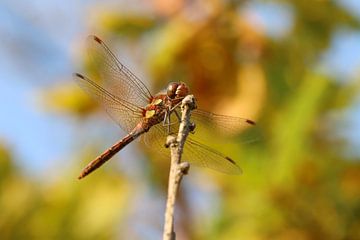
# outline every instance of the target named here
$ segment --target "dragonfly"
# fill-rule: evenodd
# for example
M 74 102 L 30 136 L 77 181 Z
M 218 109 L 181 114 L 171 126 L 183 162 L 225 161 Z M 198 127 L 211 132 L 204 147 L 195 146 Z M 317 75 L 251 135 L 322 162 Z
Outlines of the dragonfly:
M 109 48 L 99 37 L 92 35 L 87 39 L 88 52 L 99 73 L 100 81 L 94 81 L 80 73 L 74 73 L 74 77 L 79 86 L 101 105 L 115 122 L 128 134 L 102 153 L 88 164 L 81 172 L 77 179 L 83 178 L 101 166 L 127 145 L 140 137 L 147 146 L 160 153 L 166 152 L 164 145 L 166 137 L 170 134 L 176 134 L 179 124 L 179 106 L 183 98 L 190 93 L 189 87 L 184 82 L 172 82 L 163 90 L 153 96 L 144 83 L 137 77 L 123 64 L 119 60 Z M 244 118 L 221 115 L 195 108 L 190 115 L 196 126 L 196 132 L 187 138 L 184 148 L 183 156 L 189 163 L 208 168 L 229 174 L 240 174 L 242 171 L 235 161 L 221 152 L 204 144 L 202 139 L 197 134 L 198 129 L 216 130 L 221 133 L 235 131 L 241 128 L 245 129 L 255 125 L 254 121 Z

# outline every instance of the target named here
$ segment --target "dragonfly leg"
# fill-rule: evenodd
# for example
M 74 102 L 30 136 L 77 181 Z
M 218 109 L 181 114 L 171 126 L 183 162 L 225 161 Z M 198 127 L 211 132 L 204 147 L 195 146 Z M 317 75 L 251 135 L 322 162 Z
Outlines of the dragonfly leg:
M 166 126 L 168 130 L 168 133 L 170 133 L 171 129 L 170 130 L 171 125 L 176 124 L 180 122 L 180 118 L 179 114 L 176 110 L 176 108 L 178 108 L 180 106 L 181 102 L 178 103 L 172 107 L 167 109 L 165 113 L 165 116 L 162 124 L 164 127 Z M 174 111 L 176 116 L 178 120 L 179 121 L 173 122 L 171 122 L 170 116 Z
M 169 116 L 168 118 L 169 114 L 169 111 L 166 111 L 165 114 L 164 119 L 162 125 L 165 126 L 166 126 L 166 121 L 167 123 Z
M 193 133 L 195 132 L 195 123 L 192 122 L 190 126 L 190 132 Z M 181 118 L 178 112 L 175 110 L 174 112 L 178 120 L 178 124 L 179 123 L 181 122 Z M 173 124 L 175 124 L 174 122 Z
M 174 123 L 170 123 L 170 116 L 172 112 L 175 112 L 178 119 L 180 120 L 180 118 L 178 114 L 175 109 L 180 106 L 181 102 L 179 103 L 178 103 L 174 106 L 168 109 L 167 110 L 165 114 L 164 120 L 163 122 L 163 126 L 165 126 L 173 124 Z
M 172 122 L 168 123 L 171 125 L 176 124 L 181 122 L 181 118 L 179 114 L 176 110 L 172 111 L 174 112 L 177 119 L 177 121 L 170 123 Z
M 178 122 L 181 122 L 181 118 L 178 112 L 176 111 L 174 111 L 176 116 L 178 120 Z
M 171 112 L 168 110 L 166 110 L 164 119 L 162 124 L 165 128 L 166 125 L 168 129 L 168 135 L 170 132 L 170 124 L 171 126 L 170 122 L 170 118 Z
M 175 109 L 181 105 L 181 102 L 178 103 L 171 108 L 170 107 L 170 112 L 174 111 Z
M 173 111 L 174 112 L 178 120 L 178 121 L 174 123 L 169 123 L 171 124 L 180 123 L 181 119 L 179 114 L 176 110 L 176 108 L 178 108 L 180 106 L 181 102 L 178 103 L 170 109 L 170 115 Z
M 170 116 L 171 112 L 168 113 L 167 122 L 168 134 L 170 134 Z

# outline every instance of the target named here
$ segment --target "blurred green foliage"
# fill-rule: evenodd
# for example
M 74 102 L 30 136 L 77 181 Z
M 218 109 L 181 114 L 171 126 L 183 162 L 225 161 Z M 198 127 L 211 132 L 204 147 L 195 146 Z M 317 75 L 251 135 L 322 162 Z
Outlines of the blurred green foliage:
M 292 7 L 294 16 L 292 27 L 287 35 L 279 39 L 271 39 L 238 10 L 248 1 L 199 1 L 195 4 L 182 0 L 170 1 L 174 5 L 158 0 L 152 2 L 152 13 L 148 15 L 136 13 L 132 14 L 112 10 L 99 16 L 97 29 L 101 29 L 104 40 L 110 39 L 143 50 L 141 57 L 146 57 L 146 66 L 155 89 L 159 89 L 172 80 L 181 80 L 189 84 L 201 107 L 215 112 L 252 118 L 258 122 L 258 131 L 263 138 L 257 143 L 240 148 L 235 144 L 223 149 L 235 156 L 242 156 L 240 164 L 245 172 L 243 176 L 234 178 L 206 171 L 205 177 L 211 179 L 218 186 L 221 202 L 215 216 L 205 220 L 206 216 L 194 216 L 188 208 L 196 208 L 186 195 L 190 191 L 182 191 L 178 210 L 182 213 L 176 227 L 182 239 L 360 239 L 360 170 L 359 159 L 350 161 L 343 155 L 346 144 L 335 140 L 331 134 L 338 126 L 327 119 L 330 113 L 347 109 L 359 92 L 359 81 L 352 81 L 346 84 L 318 71 L 317 66 L 321 55 L 329 48 L 333 34 L 340 28 L 359 29 L 359 21 L 333 1 L 272 1 L 281 5 L 285 3 Z M 76 182 L 74 171 L 62 175 L 53 182 L 47 183 L 31 181 L 13 164 L 13 158 L 6 148 L 2 147 L 0 153 L 0 227 L 1 239 L 111 239 L 119 238 L 134 239 L 119 231 L 120 225 L 129 226 L 130 215 L 126 210 L 136 183 L 129 182 L 115 170 L 106 172 L 102 169 L 81 182 Z M 85 120 L 91 114 L 98 111 L 98 107 L 70 86 L 56 86 L 45 95 L 50 108 L 68 112 Z M 148 188 L 165 194 L 168 162 L 158 160 L 152 154 L 150 167 L 144 173 Z M 154 228 L 161 232 L 161 220 Z M 76 161 L 76 169 L 81 168 Z
M 19 171 L 17 167 L 13 165 L 13 159 L 8 150 L 3 146 L 1 146 L 0 153 L 0 164 L 2 172 L 0 182 L 0 205 L 2 209 L 0 215 L 0 225 L 1 239 L 106 239 L 113 238 L 117 235 L 115 229 L 104 231 L 107 227 L 120 222 L 126 211 L 122 208 L 127 205 L 127 201 L 128 186 L 125 180 L 116 174 L 112 173 L 108 173 L 106 177 L 97 176 L 89 181 L 87 184 L 80 184 L 75 180 L 73 172 L 63 175 L 55 181 L 49 182 L 39 182 L 31 179 Z

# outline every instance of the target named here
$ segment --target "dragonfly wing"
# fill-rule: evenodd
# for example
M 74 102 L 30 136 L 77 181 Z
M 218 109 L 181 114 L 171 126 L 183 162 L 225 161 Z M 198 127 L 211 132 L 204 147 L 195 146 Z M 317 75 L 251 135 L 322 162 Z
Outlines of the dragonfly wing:
M 152 151 L 160 154 L 160 156 L 168 156 L 169 158 L 170 154 L 169 149 L 168 150 L 165 146 L 166 141 L 167 133 L 164 127 L 160 124 L 151 127 L 149 131 L 144 134 L 143 133 L 142 139 L 146 146 Z
M 189 136 L 187 139 L 184 147 L 183 160 L 198 166 L 202 167 L 206 167 L 223 173 L 230 174 L 241 174 L 242 172 L 241 168 L 238 166 L 234 160 L 220 152 L 193 139 Z
M 195 109 L 192 113 L 191 117 L 194 122 L 200 127 L 204 127 L 210 130 L 216 131 L 217 133 L 224 134 L 234 134 L 244 130 L 255 125 L 254 121 L 244 118 L 230 116 L 217 114 L 209 112 L 199 109 Z
M 80 74 L 74 74 L 74 78 L 81 88 L 91 96 L 95 100 L 101 105 L 102 105 L 115 122 L 121 127 L 124 131 L 129 132 L 133 129 L 142 117 L 140 108 L 127 101 L 116 96 L 106 90 L 88 78 Z
M 142 81 L 138 78 L 126 67 L 121 63 L 111 51 L 105 43 L 99 38 L 92 35 L 88 37 L 87 43 L 88 47 L 88 52 L 93 63 L 96 71 L 100 74 L 101 80 L 98 84 L 115 96 L 120 97 L 135 105 L 140 106 L 144 106 L 149 103 L 152 96 L 148 89 Z
M 228 174 L 241 174 L 242 170 L 236 163 L 235 161 L 220 152 L 201 143 L 192 137 L 195 135 L 189 135 L 184 146 L 183 156 L 182 160 L 201 167 L 205 167 L 221 172 Z M 166 139 L 168 130 L 166 126 L 163 126 L 160 124 L 154 126 L 150 129 L 148 133 L 144 134 L 143 139 L 146 145 L 147 146 L 162 157 L 166 157 L 170 158 L 170 150 L 164 147 Z

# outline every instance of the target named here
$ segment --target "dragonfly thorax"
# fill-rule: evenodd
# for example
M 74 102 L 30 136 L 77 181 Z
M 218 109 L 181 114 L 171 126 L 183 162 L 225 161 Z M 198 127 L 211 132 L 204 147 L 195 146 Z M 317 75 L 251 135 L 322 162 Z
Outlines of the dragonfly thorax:
M 162 121 L 165 115 L 165 113 L 168 107 L 165 105 L 167 101 L 167 95 L 163 94 L 159 94 L 155 96 L 154 96 L 150 103 L 143 109 L 143 117 L 149 121 L 153 124 L 156 124 Z

